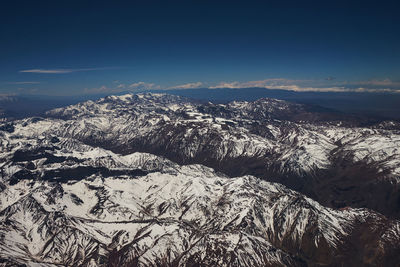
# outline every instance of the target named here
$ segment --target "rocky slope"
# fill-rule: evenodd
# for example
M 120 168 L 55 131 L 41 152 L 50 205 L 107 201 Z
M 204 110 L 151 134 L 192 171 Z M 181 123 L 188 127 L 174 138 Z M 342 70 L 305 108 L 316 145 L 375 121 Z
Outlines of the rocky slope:
M 399 127 L 394 121 L 368 127 L 355 126 L 353 121 L 342 121 L 331 115 L 309 112 L 307 107 L 278 100 L 264 99 L 252 103 L 238 102 L 222 105 L 195 103 L 175 96 L 146 94 L 115 96 L 50 111 L 47 118 L 34 118 L 2 123 L 0 127 L 0 264 L 7 266 L 25 264 L 32 266 L 396 266 L 400 259 L 400 222 L 365 207 L 396 216 L 396 198 L 399 175 Z M 283 184 L 311 195 L 316 201 L 288 188 Z M 386 203 L 380 203 L 379 194 L 384 194 Z M 367 198 L 370 192 L 376 193 L 372 199 Z M 385 211 L 378 204 L 387 206 Z
M 51 111 L 47 114 L 58 121 L 50 120 L 56 126 L 51 131 L 54 135 L 73 138 L 90 145 L 99 146 L 123 154 L 135 152 L 146 152 L 165 157 L 180 164 L 202 164 L 215 169 L 233 177 L 250 174 L 269 181 L 282 183 L 290 188 L 301 192 L 325 205 L 336 208 L 349 206 L 371 208 L 394 218 L 400 218 L 400 194 L 398 186 L 400 171 L 400 124 L 396 122 L 387 122 L 366 127 L 351 117 L 347 120 L 341 115 L 323 112 L 312 112 L 308 106 L 271 99 L 261 99 L 254 102 L 233 102 L 226 105 L 218 104 L 198 104 L 176 96 L 148 94 L 140 95 L 111 96 L 95 102 L 90 101 L 76 105 Z

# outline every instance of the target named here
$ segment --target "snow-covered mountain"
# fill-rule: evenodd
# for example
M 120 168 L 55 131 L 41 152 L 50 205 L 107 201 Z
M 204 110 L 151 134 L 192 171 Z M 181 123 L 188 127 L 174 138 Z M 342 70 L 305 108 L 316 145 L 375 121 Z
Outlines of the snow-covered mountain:
M 165 157 L 180 164 L 188 164 L 193 163 L 206 165 L 233 177 L 250 174 L 269 181 L 278 182 L 303 193 L 330 207 L 339 208 L 348 206 L 359 207 L 368 207 L 392 217 L 400 217 L 400 208 L 398 204 L 400 193 L 397 185 L 400 180 L 400 124 L 396 122 L 389 122 L 373 125 L 364 126 L 365 122 L 338 114 L 311 110 L 308 106 L 272 99 L 261 99 L 254 102 L 233 102 L 228 104 L 194 103 L 183 98 L 169 95 L 153 94 L 111 96 L 95 102 L 89 101 L 76 105 L 51 111 L 47 114 L 55 119 L 49 121 L 54 126 L 50 131 L 55 135 L 76 139 L 90 145 L 99 146 L 121 154 L 129 154 L 135 152 L 146 152 Z
M 395 122 L 385 122 L 376 125 L 362 126 L 352 119 L 343 121 L 342 116 L 313 110 L 306 106 L 272 99 L 263 99 L 253 102 L 234 102 L 227 104 L 199 103 L 175 96 L 156 94 L 128 95 L 109 97 L 49 111 L 46 118 L 29 118 L 0 124 L 0 264 L 7 266 L 26 264 L 30 266 L 339 266 L 395 266 L 400 261 L 400 235 L 398 183 L 400 179 L 400 126 Z

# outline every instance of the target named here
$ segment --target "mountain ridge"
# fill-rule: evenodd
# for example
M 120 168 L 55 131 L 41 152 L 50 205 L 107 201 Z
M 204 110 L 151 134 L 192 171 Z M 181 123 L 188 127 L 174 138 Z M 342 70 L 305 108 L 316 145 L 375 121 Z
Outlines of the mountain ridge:
M 396 218 L 396 202 L 384 201 L 385 210 L 377 204 L 391 191 L 395 201 L 399 171 L 396 167 L 400 157 L 397 152 L 399 131 L 395 121 L 366 127 L 355 126 L 337 121 L 313 120 L 289 119 L 304 111 L 303 105 L 268 99 L 251 102 L 234 102 L 227 104 L 199 103 L 175 96 L 147 94 L 112 96 L 49 111 L 46 118 L 30 118 L 2 123 L 0 129 L 1 142 L 0 163 L 1 174 L 0 195 L 0 260 L 7 266 L 22 264 L 46 266 L 282 266 L 394 266 L 400 259 L 400 223 Z M 320 198 L 328 192 L 337 192 L 330 199 L 342 196 L 340 205 L 326 205 L 326 200 Z M 383 191 L 369 202 L 366 188 Z M 303 186 L 313 180 L 314 192 Z M 360 177 L 369 172 L 368 184 Z M 318 192 L 313 200 L 305 195 Z M 362 190 L 367 193 L 363 201 Z M 332 160 L 336 156 L 345 158 Z M 329 174 L 335 168 L 337 173 Z

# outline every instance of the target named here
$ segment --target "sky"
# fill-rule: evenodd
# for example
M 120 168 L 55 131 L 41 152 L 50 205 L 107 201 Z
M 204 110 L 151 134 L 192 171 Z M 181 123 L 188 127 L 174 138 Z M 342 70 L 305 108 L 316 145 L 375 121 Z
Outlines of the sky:
M 330 91 L 381 92 L 396 93 L 400 91 L 400 5 L 393 1 L 202 1 L 29 1 L 13 0 L 0 2 L 0 94 L 76 95 L 102 93 L 114 93 L 147 89 L 228 88 L 259 87 L 299 91 Z

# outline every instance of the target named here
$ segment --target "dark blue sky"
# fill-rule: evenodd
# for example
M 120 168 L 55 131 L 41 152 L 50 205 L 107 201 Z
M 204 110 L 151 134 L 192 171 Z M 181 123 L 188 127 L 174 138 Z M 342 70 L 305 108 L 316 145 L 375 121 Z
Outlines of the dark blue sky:
M 0 12 L 0 93 L 29 93 L 61 95 L 132 90 L 144 88 L 195 87 L 245 87 L 256 86 L 301 90 L 400 90 L 400 25 L 399 6 L 395 2 L 375 1 L 340 2 L 335 1 L 168 1 L 1 1 Z

